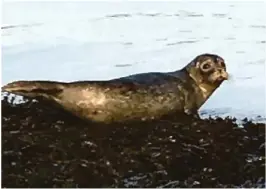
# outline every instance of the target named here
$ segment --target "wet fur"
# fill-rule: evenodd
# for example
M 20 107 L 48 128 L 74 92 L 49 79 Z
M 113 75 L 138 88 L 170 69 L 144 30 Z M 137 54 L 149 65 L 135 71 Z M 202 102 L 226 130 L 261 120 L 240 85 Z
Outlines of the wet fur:
M 157 119 L 172 114 L 184 113 L 197 115 L 197 111 L 204 103 L 221 83 L 217 84 L 205 82 L 206 78 L 198 69 L 196 65 L 200 60 L 206 56 L 214 62 L 218 60 L 216 55 L 203 55 L 195 58 L 192 62 L 182 69 L 174 72 L 160 73 L 143 73 L 106 81 L 82 81 L 69 83 L 45 81 L 19 81 L 8 84 L 2 88 L 5 91 L 24 96 L 31 97 L 42 97 L 52 101 L 80 118 L 92 121 L 105 123 L 131 121 L 138 120 L 148 120 Z

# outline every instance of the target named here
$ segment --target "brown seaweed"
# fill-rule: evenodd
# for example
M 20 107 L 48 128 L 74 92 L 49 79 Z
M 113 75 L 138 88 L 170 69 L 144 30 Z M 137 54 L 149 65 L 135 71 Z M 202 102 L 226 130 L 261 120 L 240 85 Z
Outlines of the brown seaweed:
M 246 120 L 242 128 L 237 124 L 235 119 L 225 118 L 193 119 L 189 118 L 181 120 L 175 117 L 152 122 L 112 125 L 98 125 L 84 122 L 73 116 L 45 102 L 29 100 L 21 104 L 11 104 L 5 96 L 2 100 L 2 187 L 169 187 L 265 187 L 265 124 L 256 123 Z

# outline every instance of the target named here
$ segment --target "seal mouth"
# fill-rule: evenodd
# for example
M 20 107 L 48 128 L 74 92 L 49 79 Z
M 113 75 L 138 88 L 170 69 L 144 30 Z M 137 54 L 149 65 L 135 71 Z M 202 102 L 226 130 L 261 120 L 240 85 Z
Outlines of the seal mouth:
M 217 78 L 220 80 L 228 80 L 229 79 L 229 75 L 226 71 L 222 71 L 221 75 Z
M 217 83 L 217 84 L 229 79 L 229 74 L 224 70 L 219 70 L 221 71 L 217 71 L 210 75 L 209 79 L 208 80 L 212 83 Z
M 222 81 L 230 79 L 229 78 L 229 74 L 224 70 L 220 71 L 220 72 L 217 77 L 216 80 L 216 81 L 220 81 L 218 82 Z

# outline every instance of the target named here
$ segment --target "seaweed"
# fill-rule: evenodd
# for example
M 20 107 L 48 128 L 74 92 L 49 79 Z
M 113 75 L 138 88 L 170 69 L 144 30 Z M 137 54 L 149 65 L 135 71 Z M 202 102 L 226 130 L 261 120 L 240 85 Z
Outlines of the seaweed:
M 155 121 L 105 125 L 96 124 L 85 122 L 44 101 L 34 101 L 29 99 L 19 104 L 14 104 L 5 96 L 2 100 L 2 187 L 165 187 L 169 188 L 174 187 L 265 187 L 265 125 L 261 123 L 254 123 L 246 119 L 241 127 L 236 123 L 236 119 L 219 117 L 206 119 L 186 118 L 181 119 L 174 116 L 170 118 Z

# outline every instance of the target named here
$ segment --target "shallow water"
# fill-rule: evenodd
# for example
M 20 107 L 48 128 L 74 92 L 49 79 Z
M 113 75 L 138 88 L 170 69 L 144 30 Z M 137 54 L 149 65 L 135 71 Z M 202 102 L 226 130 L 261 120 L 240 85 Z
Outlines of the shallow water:
M 121 2 L 117 3 L 89 2 L 70 3 L 50 2 L 3 2 L 2 41 L 2 84 L 17 80 L 56 80 L 63 81 L 86 80 L 104 80 L 136 73 L 156 71 L 173 71 L 181 68 L 199 54 L 208 52 L 218 54 L 226 60 L 228 70 L 232 76 L 231 80 L 224 83 L 200 110 L 202 117 L 215 116 L 235 116 L 239 118 L 247 117 L 260 121 L 266 121 L 265 108 L 266 102 L 265 95 L 266 25 L 264 3 L 248 2 L 237 3 L 223 2 L 204 3 L 180 2 L 170 2 L 166 3 L 160 2 Z

